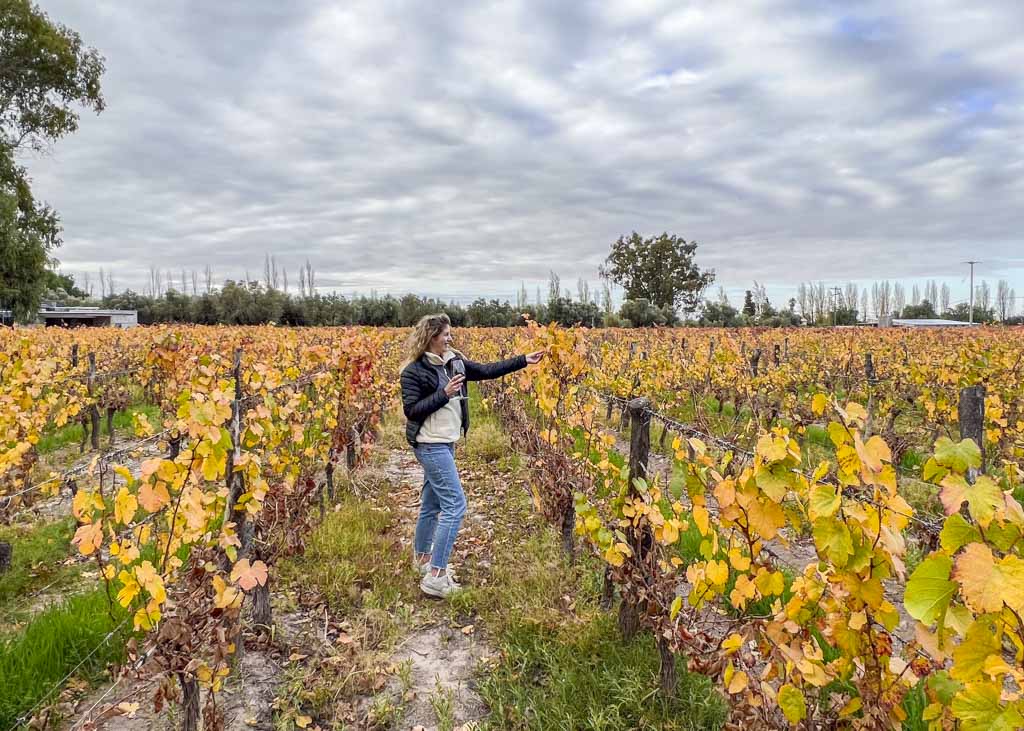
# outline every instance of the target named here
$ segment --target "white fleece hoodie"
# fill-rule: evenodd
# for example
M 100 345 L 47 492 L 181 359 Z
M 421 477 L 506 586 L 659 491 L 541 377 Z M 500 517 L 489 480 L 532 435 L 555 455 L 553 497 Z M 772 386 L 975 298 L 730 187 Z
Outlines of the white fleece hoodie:
M 462 419 L 460 401 L 451 399 L 442 407 L 427 417 L 416 437 L 417 443 L 455 443 L 462 437 Z M 445 352 L 443 357 L 428 351 L 425 355 L 429 363 L 434 366 L 444 366 L 458 355 L 450 350 Z M 448 382 L 447 373 L 443 367 L 436 370 L 444 372 L 439 385 L 443 388 Z

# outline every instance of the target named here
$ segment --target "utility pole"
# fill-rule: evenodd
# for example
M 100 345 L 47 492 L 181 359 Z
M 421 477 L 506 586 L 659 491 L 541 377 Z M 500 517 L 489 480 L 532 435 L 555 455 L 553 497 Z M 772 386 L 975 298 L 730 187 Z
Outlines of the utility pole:
M 969 325 L 973 325 L 974 288 L 974 265 L 982 262 L 974 260 L 963 262 L 970 265 L 970 286 L 969 309 Z
M 833 327 L 837 326 L 837 311 L 842 298 L 842 291 L 840 287 L 837 286 L 832 288 L 830 292 L 832 303 Z

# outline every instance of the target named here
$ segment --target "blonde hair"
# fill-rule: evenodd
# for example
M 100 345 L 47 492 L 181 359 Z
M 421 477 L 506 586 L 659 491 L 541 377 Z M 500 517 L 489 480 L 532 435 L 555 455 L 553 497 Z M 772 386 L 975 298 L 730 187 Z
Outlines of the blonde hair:
M 409 365 L 419 360 L 428 349 L 432 339 L 442 333 L 446 327 L 450 327 L 451 323 L 449 316 L 444 313 L 425 315 L 419 320 L 414 329 L 407 338 L 405 344 L 405 358 L 400 367 L 400 371 L 405 369 Z

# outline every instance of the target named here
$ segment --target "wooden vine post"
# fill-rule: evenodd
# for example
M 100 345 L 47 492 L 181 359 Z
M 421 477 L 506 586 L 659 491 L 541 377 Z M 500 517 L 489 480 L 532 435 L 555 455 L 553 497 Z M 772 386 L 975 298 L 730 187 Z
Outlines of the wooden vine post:
M 971 438 L 981 450 L 981 466 L 979 470 L 969 469 L 967 477 L 969 482 L 973 484 L 979 473 L 985 471 L 985 447 L 984 432 L 986 387 L 982 384 L 978 384 L 961 389 L 958 407 L 958 415 L 961 439 Z
M 873 359 L 873 354 L 870 352 L 866 352 L 864 359 L 865 376 L 867 383 L 868 391 L 867 408 L 866 406 L 867 416 L 864 429 L 865 439 L 872 434 L 872 424 L 874 417 L 874 386 L 876 382 L 876 374 Z
M 647 479 L 650 442 L 650 402 L 645 398 L 634 398 L 627 405 L 631 426 L 629 462 L 629 497 L 636 497 L 636 491 L 633 482 L 636 478 Z M 630 640 L 636 633 L 639 627 L 639 606 L 624 592 L 619 614 L 619 627 L 625 640 Z M 634 555 L 630 560 L 637 571 L 641 570 L 645 552 L 653 537 L 645 534 L 650 533 L 649 528 L 639 532 L 631 527 L 627 529 L 628 543 Z
M 88 391 L 92 402 L 89 413 L 91 425 L 91 443 L 92 449 L 98 451 L 100 447 L 100 413 L 95 391 L 96 371 L 96 362 L 95 353 L 91 352 L 88 355 Z
M 12 543 L 0 542 L 0 576 L 10 568 L 12 557 Z

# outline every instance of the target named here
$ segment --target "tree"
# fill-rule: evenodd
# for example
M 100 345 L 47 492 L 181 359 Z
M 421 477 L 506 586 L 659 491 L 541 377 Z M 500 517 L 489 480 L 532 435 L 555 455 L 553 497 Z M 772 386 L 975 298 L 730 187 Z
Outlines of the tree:
M 73 277 L 68 274 L 62 274 L 49 269 L 44 272 L 44 290 L 46 298 L 67 301 L 68 299 L 83 300 L 89 297 L 89 292 L 77 286 Z
M 901 314 L 902 319 L 934 319 L 938 316 L 931 302 L 927 299 L 923 299 L 919 304 L 911 304 L 905 306 Z
M 700 304 L 704 290 L 715 280 L 714 270 L 703 271 L 693 262 L 698 244 L 694 241 L 687 242 L 681 237 L 664 233 L 657 237 L 644 238 L 634 231 L 629 237 L 621 237 L 615 242 L 600 272 L 602 276 L 624 287 L 624 299 L 634 301 L 645 299 L 658 308 L 680 308 L 690 313 Z
M 876 318 L 881 319 L 886 317 L 891 313 L 892 297 L 891 285 L 889 281 L 875 282 L 872 288 L 872 301 L 874 313 Z
M 698 322 L 701 326 L 718 327 L 735 327 L 739 325 L 739 313 L 727 302 L 720 301 L 714 302 L 706 300 Z
M 996 317 L 992 309 L 984 309 L 976 303 L 973 312 L 973 318 L 970 318 L 970 307 L 968 303 L 963 302 L 948 310 L 943 313 L 943 318 L 966 322 L 972 319 L 976 323 L 992 322 Z
M 1000 321 L 1004 322 L 1013 315 L 1013 304 L 1014 306 L 1013 292 L 1007 280 L 999 280 L 997 284 L 995 299 L 995 306 L 996 312 Z
M 806 284 L 801 282 L 798 288 L 796 300 L 800 311 L 800 315 L 807 320 L 811 320 L 811 294 Z
M 27 0 L 0 0 L 0 308 L 10 308 L 18 319 L 27 320 L 35 313 L 46 284 L 46 270 L 55 264 L 52 253 L 61 243 L 59 218 L 51 208 L 34 201 L 26 169 L 14 162 L 16 153 L 25 148 L 39 151 L 77 129 L 79 117 L 73 106 L 80 105 L 101 112 L 104 106 L 99 83 L 104 61 L 95 50 L 84 47 L 77 33 L 51 20 L 36 6 Z
M 906 304 L 906 293 L 902 284 L 896 283 L 893 288 L 893 298 L 892 303 L 894 313 L 901 313 Z
M 756 308 L 753 296 L 751 290 L 745 290 L 744 304 L 742 309 L 742 313 L 750 317 L 754 317 L 756 313 Z
M 669 326 L 677 324 L 678 319 L 674 310 L 671 306 L 657 307 L 648 300 L 643 299 L 637 300 L 624 300 L 618 316 L 627 321 L 628 326 L 635 327 Z
M 985 311 L 991 309 L 992 299 L 991 287 L 986 280 L 982 280 L 981 283 L 975 286 L 975 306 Z

